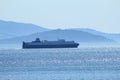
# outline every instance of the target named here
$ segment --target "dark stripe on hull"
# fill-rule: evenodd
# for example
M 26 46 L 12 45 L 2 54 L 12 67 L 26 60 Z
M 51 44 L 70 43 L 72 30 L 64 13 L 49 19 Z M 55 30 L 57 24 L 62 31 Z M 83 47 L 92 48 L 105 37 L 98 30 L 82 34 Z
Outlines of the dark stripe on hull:
M 23 45 L 23 49 L 36 48 L 77 48 L 78 46 L 78 44 L 70 44 L 68 45 Z

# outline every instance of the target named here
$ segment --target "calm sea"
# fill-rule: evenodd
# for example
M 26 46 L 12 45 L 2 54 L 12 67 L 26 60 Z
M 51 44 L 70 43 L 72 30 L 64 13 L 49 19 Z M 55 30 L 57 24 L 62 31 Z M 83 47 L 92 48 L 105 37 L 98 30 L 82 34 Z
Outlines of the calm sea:
M 120 47 L 102 47 L 100 48 L 87 48 L 69 49 L 29 49 L 25 50 L 21 49 L 1 49 L 0 52 L 0 80 L 120 80 Z

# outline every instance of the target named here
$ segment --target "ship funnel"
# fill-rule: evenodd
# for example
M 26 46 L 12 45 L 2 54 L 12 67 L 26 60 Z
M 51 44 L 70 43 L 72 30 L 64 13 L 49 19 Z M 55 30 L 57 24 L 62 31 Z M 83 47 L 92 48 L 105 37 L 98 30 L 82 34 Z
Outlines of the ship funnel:
M 35 41 L 37 42 L 40 42 L 40 39 L 38 38 L 37 37 Z

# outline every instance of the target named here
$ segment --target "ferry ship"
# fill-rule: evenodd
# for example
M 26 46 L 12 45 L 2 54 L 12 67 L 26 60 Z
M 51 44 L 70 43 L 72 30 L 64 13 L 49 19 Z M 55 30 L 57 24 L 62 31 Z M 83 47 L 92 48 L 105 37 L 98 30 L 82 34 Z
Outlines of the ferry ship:
M 54 41 L 42 40 L 42 41 L 38 38 L 35 39 L 37 40 L 30 42 L 25 42 L 23 41 L 22 49 L 23 48 L 24 49 L 37 48 L 77 48 L 79 45 L 80 44 L 73 41 L 67 41 L 63 39 L 61 39 Z

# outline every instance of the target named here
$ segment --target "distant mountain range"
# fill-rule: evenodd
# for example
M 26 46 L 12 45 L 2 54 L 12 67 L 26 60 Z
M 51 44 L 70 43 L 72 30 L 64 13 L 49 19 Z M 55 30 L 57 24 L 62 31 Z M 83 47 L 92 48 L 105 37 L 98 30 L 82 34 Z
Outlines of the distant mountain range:
M 78 28 L 77 30 L 83 31 L 86 32 L 97 35 L 103 36 L 109 39 L 111 39 L 119 43 L 120 43 L 120 34 L 111 33 L 110 35 L 110 33 L 106 33 L 98 31 L 92 29 L 86 28 Z M 74 30 L 75 30 L 75 29 L 74 28 Z
M 82 45 L 92 45 L 90 46 L 95 45 L 119 45 L 120 41 L 120 34 L 111 34 L 105 33 L 98 31 L 90 29 L 84 28 L 65 29 L 64 30 L 60 29 L 52 30 L 48 29 L 32 24 L 20 23 L 4 21 L 0 21 L 0 43 L 2 46 L 0 47 L 6 46 L 4 45 L 12 47 L 13 44 L 15 44 L 19 46 L 20 48 L 22 45 L 22 41 L 31 41 L 35 39 L 37 37 L 38 37 L 42 40 L 53 40 L 62 39 L 69 40 L 73 40 L 80 43 Z
M 45 31 L 50 30 L 33 24 L 25 23 L 20 23 L 16 22 L 6 21 L 0 20 L 0 39 L 8 38 L 20 36 L 28 35 L 33 33 Z

